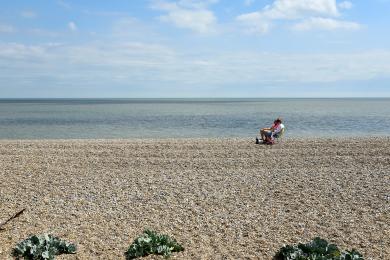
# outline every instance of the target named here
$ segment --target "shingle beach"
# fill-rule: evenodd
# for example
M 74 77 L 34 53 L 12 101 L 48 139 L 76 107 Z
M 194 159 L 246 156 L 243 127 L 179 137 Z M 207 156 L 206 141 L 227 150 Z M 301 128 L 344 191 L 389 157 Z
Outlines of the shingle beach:
M 124 259 L 124 253 L 135 238 L 146 228 L 170 235 L 185 247 L 185 251 L 173 254 L 172 259 L 271 259 L 283 244 L 306 242 L 318 236 L 338 245 L 342 249 L 356 249 L 368 259 L 390 259 L 390 137 L 372 138 L 324 139 L 286 139 L 280 144 L 272 146 L 256 145 L 253 139 L 207 139 L 73 140 L 0 141 L 0 223 L 25 207 L 24 213 L 7 224 L 0 232 L 0 259 L 11 259 L 10 253 L 15 244 L 33 234 L 50 233 L 78 245 L 78 254 L 61 256 L 56 259 Z M 143 259 L 163 259 L 153 255 Z

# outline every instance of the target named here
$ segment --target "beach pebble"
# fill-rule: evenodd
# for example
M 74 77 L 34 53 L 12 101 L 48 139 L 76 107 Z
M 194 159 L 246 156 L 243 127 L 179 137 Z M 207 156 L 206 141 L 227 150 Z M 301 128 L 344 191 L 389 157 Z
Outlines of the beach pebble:
M 390 184 L 390 138 L 383 137 L 371 139 L 354 138 L 334 139 L 286 139 L 282 144 L 273 146 L 255 145 L 252 139 L 179 139 L 83 140 L 0 141 L 0 223 L 22 208 L 27 208 L 23 214 L 6 225 L 0 233 L 0 259 L 9 259 L 12 248 L 20 241 L 32 234 L 51 233 L 79 245 L 78 254 L 58 257 L 61 259 L 123 259 L 124 253 L 135 238 L 146 228 L 170 235 L 185 247 L 185 251 L 173 254 L 173 259 L 271 259 L 282 245 L 309 241 L 318 235 L 344 249 L 356 249 L 368 259 L 390 259 L 390 210 L 389 206 Z M 151 256 L 144 259 L 163 259 Z

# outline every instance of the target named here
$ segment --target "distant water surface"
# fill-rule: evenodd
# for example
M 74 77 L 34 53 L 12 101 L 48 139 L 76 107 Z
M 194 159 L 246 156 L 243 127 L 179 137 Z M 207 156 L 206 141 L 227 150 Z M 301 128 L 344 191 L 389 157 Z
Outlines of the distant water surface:
M 281 116 L 285 121 L 287 136 L 298 137 L 363 136 L 390 136 L 390 99 L 385 98 L 371 99 L 365 99 L 40 99 L 0 99 L 0 139 L 53 139 L 106 138 L 153 138 L 196 137 L 252 137 L 256 135 L 259 128 L 271 125 L 275 117 Z

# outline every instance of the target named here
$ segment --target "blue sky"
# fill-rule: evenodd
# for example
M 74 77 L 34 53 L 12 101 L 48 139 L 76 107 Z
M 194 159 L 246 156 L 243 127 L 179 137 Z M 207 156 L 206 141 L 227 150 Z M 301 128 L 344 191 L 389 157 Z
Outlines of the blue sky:
M 111 1 L 95 0 L 56 0 L 50 1 L 38 0 L 12 1 L 0 0 L 0 98 L 75 97 L 118 97 L 122 98 L 153 97 L 374 97 L 390 97 L 390 9 L 390 0 L 352 0 L 348 1 L 324 0 L 120 0 Z

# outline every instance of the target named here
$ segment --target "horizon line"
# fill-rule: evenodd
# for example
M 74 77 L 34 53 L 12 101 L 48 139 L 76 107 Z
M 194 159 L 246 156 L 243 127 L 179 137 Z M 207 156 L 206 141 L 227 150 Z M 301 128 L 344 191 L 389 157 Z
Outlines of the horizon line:
M 131 99 L 385 99 L 390 98 L 390 96 L 374 96 L 370 97 L 356 96 L 332 97 L 326 96 L 324 97 L 315 96 L 311 97 L 4 97 L 0 97 L 0 100 L 41 100 L 56 99 L 60 100 L 79 99 L 116 99 L 120 100 Z

